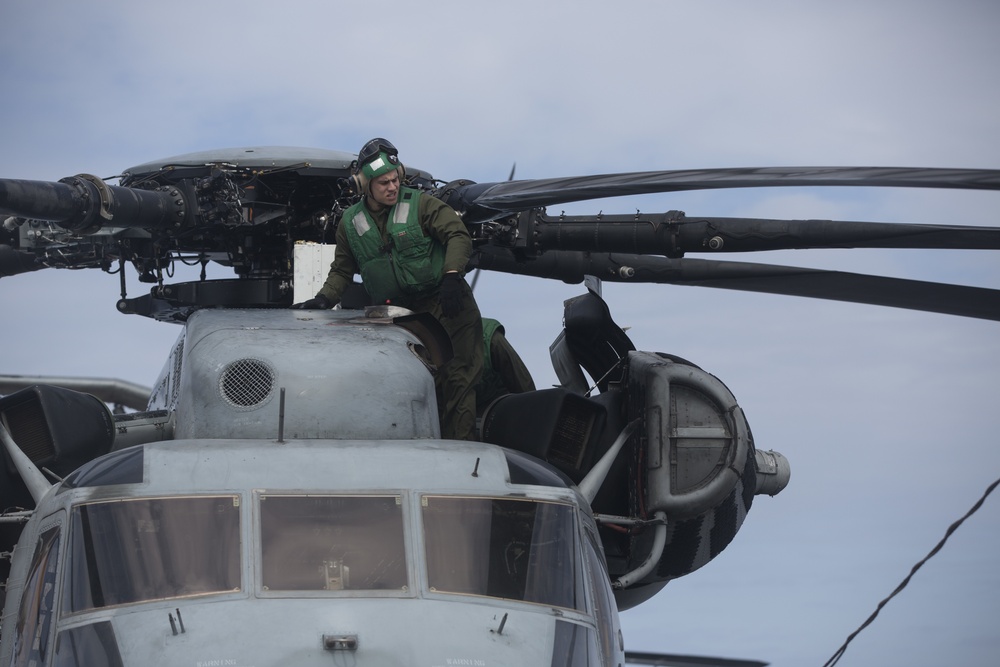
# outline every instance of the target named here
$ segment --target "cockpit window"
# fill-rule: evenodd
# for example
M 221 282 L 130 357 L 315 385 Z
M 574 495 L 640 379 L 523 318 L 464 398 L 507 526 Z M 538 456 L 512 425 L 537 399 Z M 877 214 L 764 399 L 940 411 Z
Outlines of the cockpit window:
M 407 580 L 401 496 L 299 496 L 263 495 L 260 499 L 262 554 L 262 585 L 268 591 L 339 591 L 366 590 L 407 591 Z
M 49 640 L 54 608 L 53 602 L 58 561 L 59 541 L 60 534 L 58 526 L 47 530 L 40 536 L 32 559 L 16 619 L 13 650 L 11 665 L 36 665 L 44 663 L 49 646 Z
M 87 503 L 76 506 L 72 510 L 68 585 L 63 607 L 67 613 L 143 601 L 232 591 L 240 589 L 240 518 L 239 495 L 203 497 L 144 498 Z
M 573 507 L 564 504 L 523 499 L 427 496 L 421 500 L 429 586 L 433 591 L 504 598 L 574 609 L 584 609 Z

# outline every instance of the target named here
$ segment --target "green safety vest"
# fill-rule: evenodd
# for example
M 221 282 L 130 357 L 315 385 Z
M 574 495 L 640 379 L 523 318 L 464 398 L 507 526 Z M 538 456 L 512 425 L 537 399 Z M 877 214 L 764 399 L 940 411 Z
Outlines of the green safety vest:
M 388 241 L 384 243 L 379 228 L 362 200 L 345 211 L 342 224 L 346 224 L 346 234 L 352 252 L 358 264 L 364 286 L 375 303 L 380 304 L 410 295 L 418 295 L 437 287 L 442 282 L 445 248 L 425 234 L 419 222 L 420 191 L 409 188 L 400 188 L 399 200 L 388 212 L 386 235 Z
M 494 319 L 482 317 L 484 350 L 484 361 L 480 381 L 476 388 L 477 410 L 481 410 L 498 397 L 509 392 L 500 376 L 493 367 L 491 351 L 491 344 L 494 333 L 498 330 L 503 333 L 504 329 L 500 322 Z

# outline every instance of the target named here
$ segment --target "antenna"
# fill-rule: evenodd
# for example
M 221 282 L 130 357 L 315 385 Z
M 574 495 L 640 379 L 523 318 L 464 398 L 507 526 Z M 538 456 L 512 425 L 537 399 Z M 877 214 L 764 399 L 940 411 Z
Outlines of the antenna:
M 277 441 L 279 444 L 284 443 L 283 436 L 285 413 L 285 401 L 286 391 L 285 387 L 280 387 L 279 406 L 278 436 Z

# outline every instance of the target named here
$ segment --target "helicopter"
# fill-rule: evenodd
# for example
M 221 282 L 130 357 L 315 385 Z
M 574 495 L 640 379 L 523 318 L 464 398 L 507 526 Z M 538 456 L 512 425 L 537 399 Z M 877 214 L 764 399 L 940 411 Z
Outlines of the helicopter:
M 96 268 L 121 274 L 120 312 L 180 324 L 183 330 L 151 392 L 131 413 L 113 414 L 92 394 L 40 382 L 0 399 L 4 459 L 4 551 L 12 551 L 0 645 L 0 659 L 16 664 L 219 664 L 622 665 L 628 657 L 617 616 L 719 556 L 742 526 L 756 494 L 777 494 L 791 478 L 787 459 L 757 447 L 741 408 L 721 380 L 679 356 L 636 350 L 599 295 L 600 281 L 688 284 L 861 302 L 1000 321 L 1000 291 L 805 269 L 687 258 L 687 254 L 825 247 L 1000 248 L 1000 229 L 976 227 L 695 217 L 676 210 L 656 215 L 549 216 L 547 206 L 631 194 L 720 188 L 810 185 L 1000 189 L 1000 171 L 947 169 L 777 168 L 650 172 L 489 183 L 439 180 L 407 166 L 407 184 L 442 199 L 460 213 L 475 243 L 469 268 L 589 284 L 591 289 L 564 304 L 564 330 L 549 349 L 561 386 L 500 397 L 480 415 L 480 442 L 440 440 L 432 376 L 449 355 L 448 341 L 433 318 L 365 302 L 363 291 L 334 311 L 293 311 L 287 306 L 315 292 L 315 282 L 297 271 L 329 246 L 340 214 L 355 200 L 352 153 L 279 147 L 254 147 L 189 154 L 132 167 L 114 185 L 85 174 L 49 182 L 0 180 L 0 277 L 49 268 Z M 203 267 L 200 281 L 165 282 L 175 261 Z M 151 292 L 130 298 L 124 290 L 125 263 L 131 263 Z M 206 279 L 209 262 L 232 269 L 235 279 Z

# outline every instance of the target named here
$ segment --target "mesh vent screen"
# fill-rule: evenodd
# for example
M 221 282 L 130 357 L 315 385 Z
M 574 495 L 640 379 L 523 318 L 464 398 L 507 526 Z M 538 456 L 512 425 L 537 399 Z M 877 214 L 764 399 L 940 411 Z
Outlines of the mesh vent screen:
M 176 345 L 174 352 L 174 364 L 172 376 L 172 384 L 170 390 L 170 394 L 167 398 L 169 405 L 175 405 L 179 390 L 183 353 L 183 340 Z
M 32 398 L 10 407 L 4 413 L 11 438 L 15 441 L 20 449 L 35 463 L 48 462 L 55 454 L 54 443 L 46 421 L 44 411 L 38 398 Z
M 219 388 L 222 398 L 235 408 L 245 410 L 255 408 L 267 401 L 271 394 L 275 378 L 272 368 L 266 363 L 257 359 L 242 359 L 230 363 L 223 370 L 219 379 Z
M 584 455 L 589 442 L 594 422 L 594 413 L 584 406 L 574 402 L 567 401 L 562 408 L 546 459 L 558 467 L 563 467 L 576 472 L 580 472 Z

